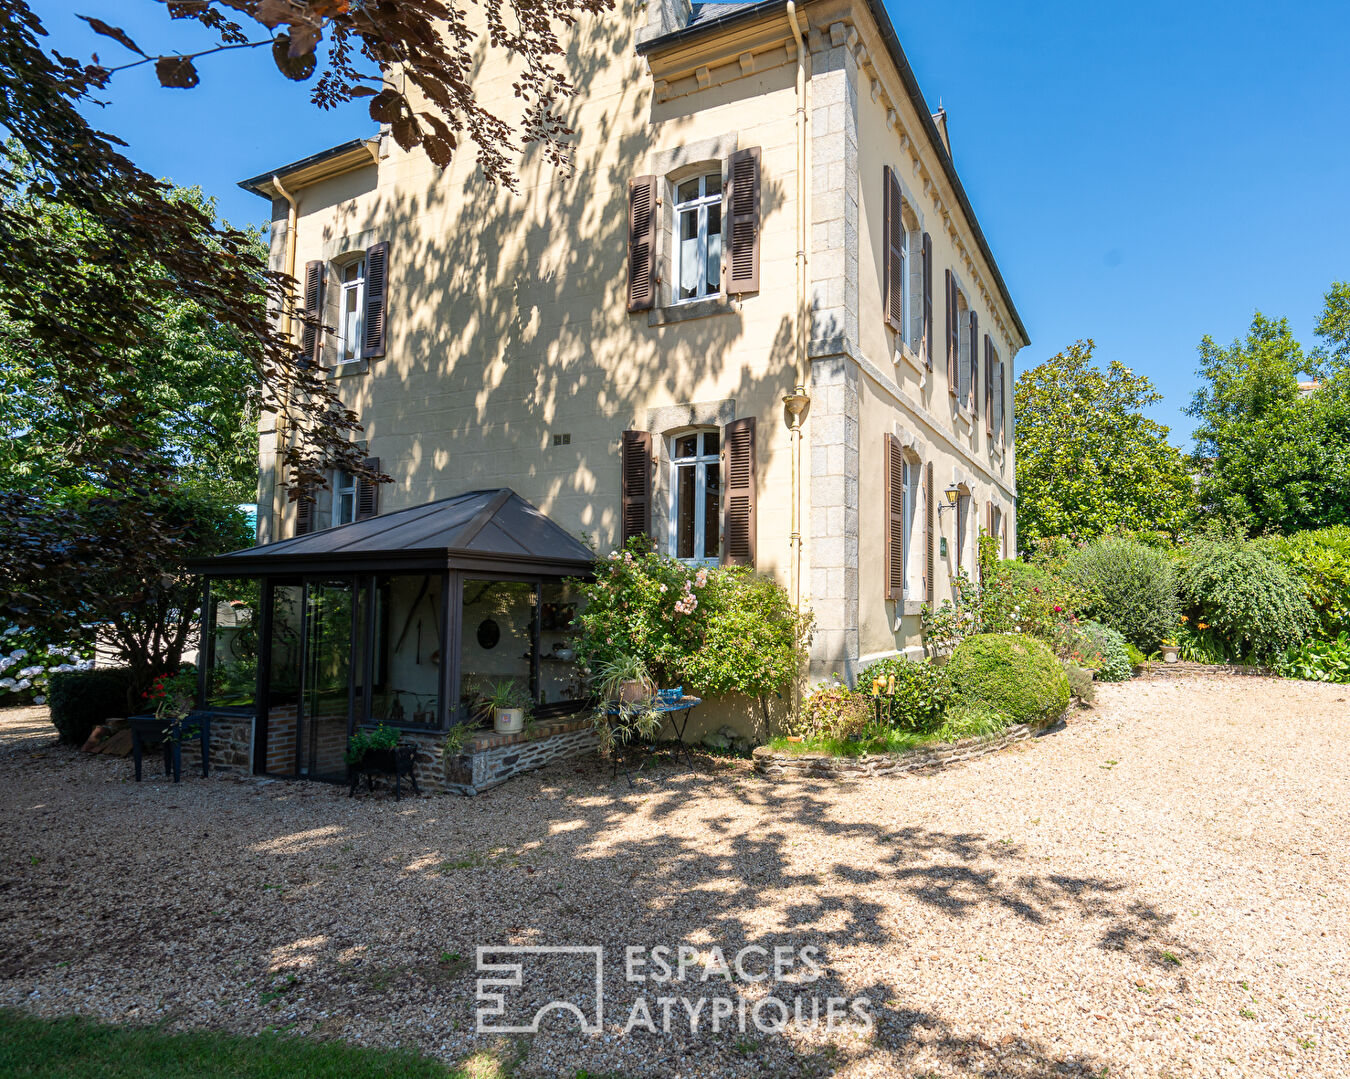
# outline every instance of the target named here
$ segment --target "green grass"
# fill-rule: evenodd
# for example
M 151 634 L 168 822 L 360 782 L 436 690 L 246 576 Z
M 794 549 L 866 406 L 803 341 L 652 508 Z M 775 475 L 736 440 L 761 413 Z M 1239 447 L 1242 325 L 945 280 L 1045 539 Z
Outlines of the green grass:
M 10 1009 L 0 1009 L 0 1075 L 17 1079 L 240 1079 L 379 1079 L 396 1074 L 401 1079 L 463 1079 L 464 1073 L 409 1051 L 367 1049 L 342 1044 L 268 1034 L 252 1037 L 210 1032 L 166 1033 L 151 1027 L 114 1026 L 79 1018 L 41 1020 Z

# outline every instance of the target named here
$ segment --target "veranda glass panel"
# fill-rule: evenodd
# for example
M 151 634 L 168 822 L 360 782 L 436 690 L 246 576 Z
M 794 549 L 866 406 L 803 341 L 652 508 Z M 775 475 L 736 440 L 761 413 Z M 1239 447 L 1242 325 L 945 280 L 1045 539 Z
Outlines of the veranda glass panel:
M 255 703 L 259 649 L 258 635 L 261 583 L 258 579 L 218 579 L 211 582 L 208 612 L 207 638 L 210 650 L 202 657 L 209 665 L 205 703 L 210 708 L 251 709 Z
M 375 617 L 371 719 L 404 726 L 435 727 L 439 722 L 439 704 L 444 645 L 442 638 L 444 573 L 418 573 L 377 576 L 374 595 Z
M 462 671 L 460 697 L 463 715 L 467 715 L 479 694 L 510 683 L 525 696 L 533 697 L 532 673 L 533 627 L 537 587 L 531 582 L 498 581 L 466 579 L 463 584 L 461 620 Z
M 575 658 L 575 641 L 578 629 L 576 622 L 578 607 L 578 596 L 569 584 L 559 581 L 547 581 L 541 586 L 542 600 L 540 623 L 540 656 L 538 704 L 545 705 L 586 698 L 585 685 Z
M 302 661 L 301 634 L 304 591 L 300 583 L 276 584 L 271 590 L 273 608 L 270 646 L 271 658 L 267 705 L 268 710 L 265 755 L 265 772 L 278 775 L 295 775 L 298 768 L 297 745 L 297 727 Z
M 304 697 L 302 729 L 301 773 L 314 778 L 340 779 L 344 776 L 349 710 L 349 681 L 353 620 L 354 586 L 351 580 L 311 581 L 307 588 Z

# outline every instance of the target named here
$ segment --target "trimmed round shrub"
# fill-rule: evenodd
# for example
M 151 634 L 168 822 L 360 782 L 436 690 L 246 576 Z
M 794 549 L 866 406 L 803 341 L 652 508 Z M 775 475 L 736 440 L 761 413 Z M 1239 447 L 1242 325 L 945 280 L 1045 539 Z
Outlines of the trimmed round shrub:
M 1067 572 L 1085 594 L 1079 613 L 1115 629 L 1131 643 L 1146 653 L 1156 651 L 1162 640 L 1176 631 L 1181 611 L 1173 559 L 1167 551 L 1126 537 L 1107 536 L 1085 545 L 1071 554 L 1067 562 Z
M 1033 638 L 1018 634 L 982 634 L 967 639 L 957 646 L 948 664 L 948 674 L 958 703 L 980 702 L 1009 717 L 1015 723 L 1045 724 L 1052 721 L 1063 713 L 1069 702 L 1070 690 L 1068 679 L 1058 659 L 1046 645 Z
M 1271 662 L 1310 637 L 1317 622 L 1302 583 L 1259 544 L 1239 538 L 1207 538 L 1195 541 L 1185 550 L 1179 577 L 1183 609 L 1197 627 L 1202 622 L 1215 632 L 1238 659 Z
M 951 697 L 951 688 L 944 669 L 926 660 L 917 662 L 900 657 L 892 657 L 869 664 L 858 677 L 858 689 L 865 693 L 876 690 L 881 699 L 883 720 L 893 727 L 924 732 L 932 730 L 941 724 L 944 712 Z
M 50 678 L 48 700 L 52 722 L 58 731 L 62 742 L 81 746 L 88 738 L 94 727 L 109 718 L 127 716 L 131 708 L 132 675 L 128 668 L 114 667 L 55 673 Z
M 1333 641 L 1341 632 L 1350 631 L 1350 524 L 1321 529 L 1297 532 L 1286 536 L 1272 536 L 1256 541 L 1258 546 L 1270 553 L 1304 584 L 1306 594 L 1318 620 L 1318 637 Z

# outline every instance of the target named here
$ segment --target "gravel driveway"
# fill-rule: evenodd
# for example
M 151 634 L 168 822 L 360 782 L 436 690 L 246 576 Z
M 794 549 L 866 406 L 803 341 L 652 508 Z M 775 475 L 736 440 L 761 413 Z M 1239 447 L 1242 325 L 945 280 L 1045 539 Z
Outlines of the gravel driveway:
M 631 791 L 595 763 L 556 765 L 475 799 L 348 797 L 323 785 L 185 776 L 183 785 L 130 782 L 131 764 L 56 748 L 40 711 L 0 713 L 0 1002 L 44 1014 L 86 1013 L 120 1021 L 256 1031 L 269 1027 L 369 1044 L 407 1044 L 472 1067 L 472 1074 L 676 1076 L 1342 1076 L 1350 1074 L 1350 711 L 1347 688 L 1227 676 L 1103 686 L 1096 710 L 1074 714 L 1066 728 L 1006 752 L 931 774 L 842 784 L 761 781 L 740 761 L 660 768 Z M 476 947 L 526 945 L 604 945 L 605 1030 L 584 1036 L 571 1016 L 550 1012 L 537 1034 L 475 1034 Z M 753 1009 L 768 994 L 810 1011 L 812 1000 L 869 998 L 874 1027 L 795 1024 L 776 1034 L 699 1012 L 696 1034 L 684 1003 L 674 1003 L 670 1033 L 661 1032 L 660 996 L 734 998 Z M 556 995 L 584 1004 L 594 977 L 585 954 L 531 959 L 523 987 L 506 992 L 508 1014 L 525 1016 Z M 746 945 L 819 950 L 820 979 L 726 983 L 716 964 Z M 624 948 L 685 945 L 698 954 L 682 984 L 625 983 Z M 641 1025 L 620 1037 L 639 997 L 650 1006 L 657 1034 Z

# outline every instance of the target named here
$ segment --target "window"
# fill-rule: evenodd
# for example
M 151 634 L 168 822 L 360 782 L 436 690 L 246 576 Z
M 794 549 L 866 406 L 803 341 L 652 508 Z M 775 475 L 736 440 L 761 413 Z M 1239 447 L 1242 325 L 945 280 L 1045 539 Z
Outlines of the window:
M 963 490 L 958 499 L 957 510 L 955 552 L 955 565 L 958 572 L 963 568 L 964 550 L 966 542 L 968 520 L 970 511 L 971 495 Z
M 886 508 L 885 559 L 886 599 L 899 601 L 912 596 L 916 591 L 911 577 L 910 554 L 914 521 L 915 498 L 920 481 L 920 466 L 909 457 L 896 436 L 888 433 L 885 438 L 885 460 Z
M 365 299 L 365 258 L 348 264 L 340 270 L 341 284 L 339 323 L 339 362 L 351 362 L 361 358 Z
M 357 519 L 357 482 L 354 476 L 344 471 L 337 474 L 333 488 L 332 524 L 334 527 L 353 522 Z
M 720 555 L 720 507 L 721 503 L 720 432 L 714 429 L 691 432 L 674 436 L 671 443 L 672 472 L 670 533 L 672 555 L 684 561 L 697 562 L 717 562 Z
M 902 220 L 900 239 L 900 259 L 901 305 L 903 315 L 899 332 L 902 342 L 912 347 L 909 313 L 911 309 L 911 288 L 910 279 L 911 267 L 908 225 Z
M 958 331 L 958 339 L 956 345 L 956 355 L 958 383 L 957 389 L 958 407 L 962 409 L 968 409 L 973 391 L 972 383 L 973 365 L 971 350 L 971 332 L 973 313 L 969 308 L 963 295 L 958 288 L 956 296 Z
M 675 208 L 675 303 L 719 295 L 721 290 L 720 276 L 722 252 L 722 179 L 719 171 L 680 182 L 676 187 Z
M 903 562 L 904 596 L 912 596 L 916 593 L 911 577 L 910 564 L 910 553 L 913 528 L 915 497 L 919 481 L 919 466 L 905 459 L 903 463 Z

